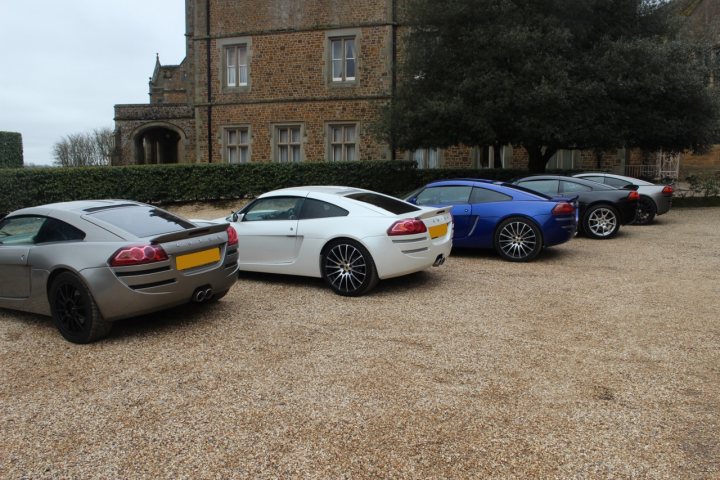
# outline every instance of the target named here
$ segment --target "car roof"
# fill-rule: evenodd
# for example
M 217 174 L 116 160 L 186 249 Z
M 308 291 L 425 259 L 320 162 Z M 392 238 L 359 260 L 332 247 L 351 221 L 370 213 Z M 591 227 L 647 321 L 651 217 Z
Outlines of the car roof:
M 572 177 L 560 175 L 533 175 L 531 176 L 525 177 L 515 180 L 515 182 L 538 180 L 554 180 L 575 182 L 590 187 L 595 190 L 617 190 L 617 188 L 612 186 L 577 177 Z
M 259 196 L 259 199 L 266 196 L 287 195 L 307 196 L 310 193 L 317 193 L 331 195 L 344 196 L 351 193 L 370 192 L 370 190 L 344 186 L 298 186 L 296 187 L 291 187 L 274 190 L 265 193 Z
M 60 202 L 30 207 L 14 211 L 11 215 L 45 215 L 63 213 L 73 213 L 76 215 L 80 215 L 107 208 L 111 208 L 125 205 L 130 206 L 143 206 L 143 203 L 128 200 L 108 199 L 100 200 L 81 200 L 65 202 Z
M 480 183 L 484 187 L 489 187 L 490 189 L 499 191 L 508 194 L 508 190 L 519 194 L 538 198 L 544 200 L 550 199 L 550 197 L 541 193 L 533 191 L 524 187 L 500 181 L 486 179 L 470 178 L 459 178 L 455 179 L 449 179 L 434 181 L 427 184 L 422 188 L 454 185 L 469 186 L 475 186 Z
M 656 184 L 644 180 L 632 177 L 615 174 L 604 172 L 584 172 L 579 174 L 574 175 L 575 177 L 582 176 L 592 176 L 590 175 L 599 176 L 605 176 L 631 182 L 636 185 L 641 186 L 650 186 Z

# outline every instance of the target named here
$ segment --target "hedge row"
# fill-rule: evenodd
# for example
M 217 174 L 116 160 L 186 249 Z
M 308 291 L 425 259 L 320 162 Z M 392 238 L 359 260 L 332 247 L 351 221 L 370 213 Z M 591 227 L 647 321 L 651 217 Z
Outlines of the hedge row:
M 22 137 L 20 133 L 0 131 L 0 168 L 18 168 L 23 166 L 23 160 Z
M 413 161 L 368 161 L 339 163 L 324 162 L 293 164 L 261 163 L 237 165 L 217 164 L 196 164 L 101 167 L 9 169 L 0 170 L 0 213 L 47 203 L 80 199 L 107 198 L 131 199 L 151 203 L 165 203 L 230 199 L 250 197 L 278 188 L 302 185 L 344 185 L 364 188 L 394 195 L 402 195 L 432 180 L 447 178 L 469 177 L 507 180 L 528 174 L 526 170 L 490 170 L 456 169 L 417 170 Z

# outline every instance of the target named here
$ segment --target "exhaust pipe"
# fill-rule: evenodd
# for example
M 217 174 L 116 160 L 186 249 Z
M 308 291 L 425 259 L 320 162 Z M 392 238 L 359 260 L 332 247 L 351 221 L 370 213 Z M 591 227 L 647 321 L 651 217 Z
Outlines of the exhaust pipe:
M 444 264 L 445 260 L 445 258 L 443 254 L 438 255 L 438 256 L 433 264 L 434 267 L 440 266 L 440 265 Z
M 211 287 L 200 287 L 192 294 L 192 301 L 197 303 L 201 303 L 209 300 L 213 297 L 214 293 Z

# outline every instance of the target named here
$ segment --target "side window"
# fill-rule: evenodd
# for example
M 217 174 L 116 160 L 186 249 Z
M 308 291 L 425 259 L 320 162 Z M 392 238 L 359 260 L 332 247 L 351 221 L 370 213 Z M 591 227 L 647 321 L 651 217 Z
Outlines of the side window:
M 585 176 L 579 177 L 585 180 L 593 181 L 599 183 L 604 183 L 604 177 L 602 176 L 598 176 L 594 175 L 596 176 Z
M 474 187 L 471 194 L 470 199 L 470 203 L 474 204 L 481 203 L 497 202 L 508 201 L 512 200 L 512 197 L 503 193 L 488 189 L 479 187 Z
M 446 205 L 468 203 L 472 187 L 470 186 L 446 186 L 444 187 L 433 187 L 425 189 L 425 190 L 416 196 L 416 203 L 419 205 Z
M 306 198 L 302 205 L 300 216 L 300 220 L 309 219 L 313 219 L 335 217 L 347 216 L 349 212 L 342 208 L 329 203 L 313 199 Z
M 47 219 L 45 217 L 27 216 L 5 218 L 0 224 L 0 244 L 5 245 L 27 245 L 36 243 L 36 237 Z
M 559 180 L 528 180 L 518 183 L 522 186 L 541 193 L 547 194 L 552 196 L 557 194 L 559 190 Z
M 606 177 L 605 180 L 605 184 L 618 188 L 622 188 L 628 185 L 629 185 L 633 184 L 631 182 L 611 177 Z
M 243 221 L 260 221 L 283 220 L 296 220 L 298 216 L 303 199 L 298 197 L 272 197 L 268 198 L 263 198 L 258 200 L 249 206 L 244 212 Z
M 592 191 L 592 187 L 578 183 L 566 181 L 562 182 L 563 193 L 574 193 L 579 192 Z
M 85 239 L 85 233 L 73 226 L 59 220 L 52 218 L 47 218 L 45 222 L 40 229 L 35 238 L 35 243 L 57 242 L 68 241 L 79 241 Z

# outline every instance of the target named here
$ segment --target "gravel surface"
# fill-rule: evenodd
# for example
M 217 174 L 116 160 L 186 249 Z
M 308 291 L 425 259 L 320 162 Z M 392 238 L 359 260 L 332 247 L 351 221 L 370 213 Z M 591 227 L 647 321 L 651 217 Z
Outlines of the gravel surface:
M 48 318 L 0 309 L 0 476 L 7 478 L 519 478 L 720 478 L 720 208 L 672 210 L 649 227 L 624 227 L 616 239 L 602 242 L 579 238 L 547 251 L 531 264 L 504 263 L 492 252 L 456 251 L 442 267 L 384 282 L 367 298 L 345 298 L 332 294 L 320 280 L 244 273 L 225 299 L 212 305 L 190 306 L 116 324 L 109 339 L 83 347 L 64 342 Z M 188 217 L 217 217 L 230 209 L 194 205 L 175 209 Z

